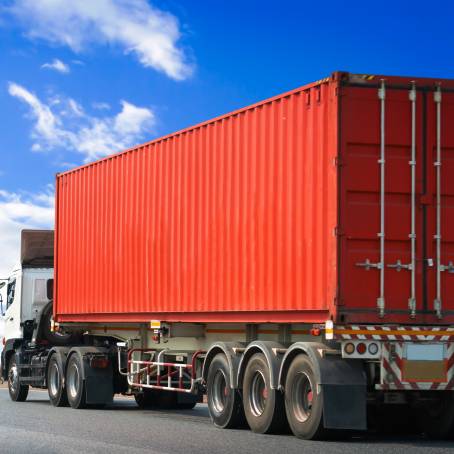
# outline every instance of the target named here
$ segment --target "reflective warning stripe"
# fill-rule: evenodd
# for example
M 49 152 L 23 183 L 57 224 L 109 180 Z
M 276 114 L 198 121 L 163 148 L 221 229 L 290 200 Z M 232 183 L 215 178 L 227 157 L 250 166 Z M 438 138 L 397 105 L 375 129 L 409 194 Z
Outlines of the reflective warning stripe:
M 360 325 L 352 325 L 350 326 L 338 326 L 333 329 L 334 339 L 362 339 L 385 340 L 418 340 L 429 341 L 427 340 L 443 341 L 454 340 L 454 328 L 438 327 L 408 327 Z
M 405 381 L 403 373 L 404 353 L 405 342 L 383 342 L 381 365 L 380 383 L 376 385 L 376 389 L 383 390 L 452 390 L 454 387 L 454 343 L 447 344 L 446 357 L 447 364 L 446 373 L 446 381 L 425 381 L 421 382 Z

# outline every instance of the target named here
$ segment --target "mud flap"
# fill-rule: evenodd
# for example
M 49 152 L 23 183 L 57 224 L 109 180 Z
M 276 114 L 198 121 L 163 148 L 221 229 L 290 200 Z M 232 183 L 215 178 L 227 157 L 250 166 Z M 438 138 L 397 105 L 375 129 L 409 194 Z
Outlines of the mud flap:
M 349 360 L 333 357 L 327 357 L 320 360 L 321 384 L 323 392 L 323 409 L 324 427 L 328 429 L 336 429 L 367 430 L 367 425 L 366 405 L 367 401 L 367 389 L 366 378 L 361 361 Z
M 330 429 L 340 429 L 363 430 L 367 430 L 366 401 L 366 387 L 359 385 L 332 385 L 327 384 L 322 385 L 323 391 L 323 417 L 324 427 Z
M 104 375 L 90 375 L 85 378 L 86 398 L 86 402 L 90 405 L 98 405 L 111 404 L 113 401 L 113 383 L 111 375 L 106 376 Z
M 73 347 L 68 357 L 72 354 L 77 354 L 81 359 L 83 367 L 82 373 L 85 384 L 86 402 L 89 405 L 104 405 L 113 403 L 114 388 L 113 383 L 113 367 L 108 349 L 100 347 Z M 108 367 L 92 367 L 89 359 L 98 357 L 109 358 Z

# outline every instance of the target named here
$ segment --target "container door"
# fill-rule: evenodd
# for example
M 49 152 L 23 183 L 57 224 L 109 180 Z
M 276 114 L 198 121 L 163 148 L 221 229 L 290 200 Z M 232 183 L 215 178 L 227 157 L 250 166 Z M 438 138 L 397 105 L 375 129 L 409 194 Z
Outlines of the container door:
M 427 310 L 435 314 L 436 319 L 443 323 L 449 322 L 454 313 L 454 126 L 454 93 L 444 91 L 440 88 L 427 94 L 427 195 L 426 199 L 427 223 L 427 259 L 425 265 L 427 276 Z
M 341 147 L 339 167 L 339 191 L 340 195 L 339 244 L 340 250 L 338 304 L 341 323 L 407 323 L 421 315 L 424 308 L 424 218 L 426 214 L 424 193 L 425 189 L 425 136 L 424 127 L 425 117 L 424 94 L 411 84 L 406 88 L 387 87 L 385 83 L 377 87 L 343 87 L 341 91 Z

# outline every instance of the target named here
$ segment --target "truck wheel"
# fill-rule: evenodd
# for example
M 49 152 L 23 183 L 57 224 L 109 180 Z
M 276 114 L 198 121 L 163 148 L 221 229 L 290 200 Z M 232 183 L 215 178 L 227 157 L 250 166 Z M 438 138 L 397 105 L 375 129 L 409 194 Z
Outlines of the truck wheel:
M 244 413 L 240 396 L 238 391 L 231 388 L 229 364 L 224 354 L 218 353 L 213 359 L 210 365 L 207 378 L 207 397 L 209 413 L 214 425 L 220 428 L 233 428 L 238 427 L 244 424 Z
M 417 410 L 417 414 L 419 425 L 420 427 L 429 438 L 436 439 L 454 439 L 454 396 L 452 391 L 448 391 L 435 403 L 429 404 Z
M 156 393 L 154 390 L 150 389 L 144 389 L 143 392 L 135 394 L 134 397 L 137 404 L 141 409 L 148 409 L 155 408 L 156 406 Z
M 64 375 L 62 368 L 60 364 L 57 360 L 55 353 L 50 359 L 47 371 L 47 380 L 48 392 L 51 404 L 56 407 L 63 407 L 68 405 L 68 400 L 65 388 L 63 379 Z
M 288 421 L 293 434 L 299 438 L 306 439 L 320 439 L 325 437 L 327 433 L 323 426 L 323 398 L 322 389 L 317 393 L 317 385 L 312 363 L 307 356 L 303 354 L 299 354 L 293 360 L 289 368 L 285 384 L 285 407 Z
M 8 367 L 8 387 L 9 393 L 11 400 L 18 402 L 22 402 L 26 400 L 27 396 L 28 396 L 29 386 L 20 384 L 19 375 L 19 371 L 17 365 L 16 355 L 13 354 L 10 359 Z
M 257 353 L 252 356 L 247 364 L 243 382 L 243 398 L 244 410 L 247 421 L 252 431 L 258 433 L 273 433 L 282 432 L 285 428 L 287 422 L 286 419 L 283 395 L 277 390 L 271 388 L 270 379 L 270 372 L 267 360 L 262 353 Z
M 66 374 L 66 388 L 68 401 L 71 407 L 77 409 L 86 408 L 86 400 L 85 383 L 83 377 L 83 366 L 78 354 L 74 354 L 69 358 Z

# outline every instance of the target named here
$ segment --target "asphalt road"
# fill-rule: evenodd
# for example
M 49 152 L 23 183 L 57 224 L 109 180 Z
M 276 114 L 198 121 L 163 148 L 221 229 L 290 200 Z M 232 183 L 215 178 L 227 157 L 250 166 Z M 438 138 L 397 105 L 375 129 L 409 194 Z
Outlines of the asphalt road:
M 419 437 L 395 439 L 374 436 L 358 437 L 348 441 L 322 442 L 301 441 L 290 435 L 258 435 L 246 430 L 219 430 L 211 425 L 206 406 L 201 404 L 191 411 L 151 411 L 138 409 L 134 401 L 127 398 L 117 398 L 113 406 L 103 410 L 73 410 L 69 408 L 54 408 L 48 403 L 47 392 L 31 391 L 26 403 L 11 403 L 7 389 L 0 389 L 0 453 L 5 454 L 63 453 L 67 454 L 98 453 L 147 453 L 152 454 L 207 453 L 256 453 L 289 454 L 293 453 L 328 454 L 351 454 L 368 452 L 379 453 L 406 453 L 411 450 L 412 454 L 453 453 L 454 443 L 429 441 Z

